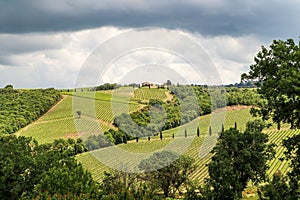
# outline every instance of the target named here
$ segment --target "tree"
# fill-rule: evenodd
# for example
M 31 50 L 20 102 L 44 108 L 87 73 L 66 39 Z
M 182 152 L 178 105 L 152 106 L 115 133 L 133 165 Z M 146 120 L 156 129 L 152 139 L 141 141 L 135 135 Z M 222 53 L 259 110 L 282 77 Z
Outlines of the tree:
M 126 144 L 127 144 L 127 135 L 125 133 L 123 136 L 123 143 Z
M 290 187 L 290 194 L 292 194 L 296 197 L 300 198 L 300 135 L 298 134 L 283 140 L 283 145 L 286 149 L 286 151 L 284 153 L 286 157 L 287 160 L 290 161 L 290 166 L 292 169 L 288 174 L 289 183 Z
M 143 183 L 139 178 L 139 175 L 132 173 L 128 173 L 125 171 L 111 170 L 108 172 L 104 171 L 104 176 L 102 180 L 102 184 L 100 186 L 101 199 L 160 199 L 153 191 L 151 185 L 147 185 L 144 181 Z
M 161 141 L 163 137 L 162 135 L 162 131 L 160 131 L 160 137 Z
M 272 181 L 264 186 L 260 187 L 259 191 L 260 199 L 273 199 L 277 200 L 285 199 L 289 199 L 293 200 L 300 199 L 300 159 L 299 161 L 300 155 L 300 135 L 295 135 L 284 140 L 283 141 L 283 145 L 286 149 L 285 153 L 285 158 L 290 164 L 290 170 L 287 175 L 282 175 L 280 171 L 276 172 L 273 177 Z
M 166 84 L 167 86 L 171 86 L 172 84 L 170 80 L 167 80 Z
M 252 109 L 252 114 L 262 116 L 264 120 L 271 118 L 277 124 L 278 130 L 282 122 L 290 124 L 291 128 L 300 128 L 300 61 L 300 47 L 296 45 L 292 39 L 285 40 L 287 41 L 278 40 L 274 40 L 269 49 L 268 49 L 263 46 L 254 59 L 255 64 L 250 66 L 250 72 L 241 76 L 242 80 L 256 80 L 256 86 L 258 86 L 258 93 L 266 100 L 260 105 L 260 109 Z
M 267 161 L 272 159 L 275 153 L 272 144 L 268 144 L 268 135 L 261 132 L 265 125 L 261 121 L 256 120 L 252 122 L 248 122 L 245 132 L 242 133 L 235 129 L 231 128 L 221 133 L 217 143 L 212 152 L 214 154 L 208 166 L 209 176 L 210 178 L 206 180 L 206 185 L 203 189 L 203 195 L 208 199 L 241 199 L 242 195 L 242 191 L 246 188 L 247 184 L 250 180 L 254 183 L 258 183 L 266 180 L 266 173 L 268 168 Z
M 38 197 L 44 194 L 55 196 L 65 197 L 66 196 L 71 199 L 74 198 L 83 198 L 81 199 L 87 198 L 92 199 L 97 197 L 97 186 L 95 182 L 94 182 L 90 173 L 83 169 L 82 165 L 67 165 L 62 162 L 60 166 L 56 166 L 41 174 L 41 178 L 39 182 L 35 186 L 33 194 L 28 195 L 34 198 L 34 196 Z
M 76 112 L 78 116 L 78 118 L 80 118 L 82 113 L 80 112 L 82 111 L 78 111 Z
M 187 136 L 187 132 L 186 128 L 184 132 L 185 136 L 186 138 Z
M 13 89 L 13 85 L 9 84 L 10 85 L 7 85 L 3 88 L 5 89 L 12 90 Z
M 290 190 L 287 179 L 284 175 L 283 176 L 279 170 L 278 172 L 274 173 L 272 181 L 269 183 L 260 187 L 258 190 L 259 199 L 262 200 L 280 200 L 284 199 L 291 200 L 295 200 L 300 199 L 290 193 Z
M 189 180 L 189 176 L 195 168 L 194 159 L 188 156 L 183 156 L 185 155 L 180 156 L 176 153 L 171 151 L 160 151 L 162 152 L 157 152 L 153 154 L 150 158 L 142 161 L 139 165 L 139 169 L 143 170 L 143 179 L 150 184 L 158 187 L 162 192 L 163 190 L 164 197 L 175 197 L 176 192 L 180 192 L 181 185 L 187 184 Z
M 198 126 L 197 128 L 197 137 L 201 136 L 200 135 L 200 130 Z
M 41 199 L 43 195 L 49 198 L 52 196 L 61 197 L 68 195 L 72 199 L 77 199 L 82 198 L 87 199 L 97 193 L 96 184 L 93 180 L 90 173 L 83 169 L 82 165 L 77 162 L 74 157 L 69 155 L 68 149 L 61 148 L 55 144 L 47 144 L 39 145 L 36 141 L 31 138 L 26 138 L 21 136 L 17 137 L 14 135 L 1 135 L 0 140 L 0 199 L 20 199 L 21 197 L 25 199 Z M 75 142 L 74 140 L 74 145 L 81 141 Z

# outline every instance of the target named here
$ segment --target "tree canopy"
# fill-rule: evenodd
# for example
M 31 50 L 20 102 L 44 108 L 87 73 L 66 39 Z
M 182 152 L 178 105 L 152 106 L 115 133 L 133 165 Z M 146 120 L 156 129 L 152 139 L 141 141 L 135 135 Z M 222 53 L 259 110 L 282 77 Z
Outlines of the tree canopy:
M 21 137 L 17 137 L 14 135 L 0 135 L 0 199 L 10 199 L 8 200 L 24 198 L 25 199 L 47 199 L 52 197 L 55 199 L 65 199 L 66 195 L 71 199 L 87 199 L 97 194 L 96 184 L 93 180 L 90 173 L 83 169 L 82 165 L 78 163 L 73 156 L 75 152 L 81 153 L 77 151 L 70 151 L 73 147 L 78 150 L 80 146 L 81 141 L 77 141 L 77 142 L 69 140 L 65 142 L 61 140 L 55 142 L 51 144 L 47 144 L 39 145 L 36 141 L 31 138 Z
M 257 80 L 256 85 L 259 87 L 258 92 L 266 100 L 264 104 L 260 105 L 260 110 L 253 110 L 253 114 L 258 114 L 262 116 L 264 120 L 271 118 L 274 122 L 278 124 L 278 129 L 280 129 L 280 125 L 282 122 L 290 124 L 291 128 L 300 128 L 300 49 L 298 44 L 297 46 L 291 38 L 285 41 L 279 40 L 274 40 L 269 49 L 263 46 L 254 59 L 255 64 L 251 65 L 249 73 L 242 75 L 242 80 Z
M 189 175 L 193 172 L 194 168 L 194 159 L 188 156 L 184 155 L 180 156 L 176 153 L 171 151 L 160 151 L 162 152 L 157 152 L 152 155 L 149 159 L 144 160 L 140 163 L 139 168 L 144 171 L 143 179 L 147 181 L 151 184 L 158 187 L 164 193 L 164 197 L 175 197 L 175 193 L 180 191 L 181 186 L 187 183 Z
M 5 89 L 0 89 L 0 134 L 5 133 L 13 133 L 17 131 L 21 128 L 34 121 L 51 108 L 61 97 L 60 92 L 52 88 L 46 89 L 21 90 L 17 90 L 13 89 L 13 87 L 8 85 Z
M 273 158 L 275 151 L 274 153 L 273 145 L 268 144 L 268 135 L 261 132 L 264 126 L 262 122 L 258 120 L 247 123 L 247 127 L 244 133 L 232 128 L 221 133 L 217 143 L 212 152 L 214 154 L 208 166 L 209 175 L 210 179 L 207 179 L 205 188 L 202 192 L 204 199 L 240 199 L 242 196 L 242 191 L 246 188 L 247 184 L 250 180 L 254 183 L 267 180 L 266 172 L 268 168 L 267 161 Z

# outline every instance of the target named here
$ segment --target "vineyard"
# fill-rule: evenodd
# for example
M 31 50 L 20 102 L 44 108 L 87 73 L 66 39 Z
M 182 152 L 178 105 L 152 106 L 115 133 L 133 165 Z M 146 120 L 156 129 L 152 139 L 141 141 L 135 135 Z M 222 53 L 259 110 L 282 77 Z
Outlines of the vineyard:
M 189 138 L 180 138 L 180 142 L 181 148 L 186 148 L 184 141 L 184 139 L 193 141 L 187 149 L 188 150 L 184 153 L 195 158 L 197 167 L 195 171 L 191 176 L 192 179 L 197 180 L 202 184 L 208 176 L 208 172 L 206 166 L 210 161 L 211 155 L 209 154 L 200 159 L 199 154 L 207 149 L 204 148 L 212 149 L 211 148 L 216 140 L 212 139 L 210 144 L 209 139 L 203 148 L 201 148 L 205 135 L 203 134 L 199 137 L 190 138 L 193 136 L 189 136 Z M 300 131 L 292 130 L 283 130 L 279 131 L 266 131 L 269 136 L 270 142 L 277 144 L 276 150 L 276 154 L 274 159 L 268 163 L 270 167 L 268 171 L 269 175 L 273 175 L 276 171 L 280 170 L 282 173 L 286 173 L 288 170 L 288 162 L 278 159 L 284 157 L 283 153 L 284 149 L 281 145 L 282 139 L 286 138 L 295 134 L 299 134 Z M 138 143 L 134 142 L 128 144 L 124 144 L 118 145 L 119 148 L 127 152 L 134 153 L 144 153 L 153 152 L 159 150 L 163 148 L 168 148 L 167 145 L 174 140 L 170 137 L 162 140 L 155 138 L 149 141 L 145 140 L 147 139 L 142 140 Z M 97 150 L 91 153 L 85 153 L 77 156 L 77 160 L 83 164 L 85 168 L 91 171 L 94 177 L 97 181 L 101 181 L 102 176 L 104 171 L 109 170 L 109 168 L 100 162 L 96 157 L 105 155 L 105 153 L 110 152 L 108 149 L 103 149 Z M 123 160 L 125 165 L 125 160 L 122 156 L 117 161 Z M 142 158 L 135 157 L 137 163 Z M 216 137 L 215 133 L 214 135 L 205 137 Z M 110 163 L 110 166 L 114 166 L 114 163 Z M 136 163 L 130 163 L 133 165 Z M 189 145 L 189 142 L 186 143 Z
M 226 115 L 220 109 L 210 114 L 202 116 L 188 123 L 172 129 L 163 132 L 163 140 L 160 140 L 159 135 L 153 136 L 149 142 L 147 138 L 140 138 L 138 143 L 135 141 L 128 141 L 128 144 L 121 144 L 117 146 L 121 153 L 116 150 L 115 146 L 93 151 L 88 153 L 84 153 L 77 156 L 78 161 L 82 163 L 86 169 L 92 172 L 95 180 L 100 181 L 103 176 L 103 172 L 109 170 L 106 164 L 117 167 L 122 163 L 123 167 L 133 170 L 141 160 L 146 159 L 147 154 L 164 148 L 184 153 L 195 158 L 197 168 L 191 176 L 192 179 L 197 180 L 203 183 L 204 179 L 208 176 L 206 165 L 210 162 L 211 156 L 209 153 L 216 141 L 217 137 L 217 133 L 221 131 L 223 123 L 225 130 L 237 124 L 239 130 L 244 131 L 246 122 L 253 119 L 249 112 L 249 107 L 235 109 L 235 107 L 227 107 Z M 89 92 L 80 92 L 69 95 L 65 95 L 61 101 L 44 115 L 30 125 L 20 130 L 17 134 L 19 135 L 30 136 L 36 139 L 41 143 L 48 143 L 58 138 L 85 138 L 89 135 L 96 133 L 101 133 L 115 127 L 112 124 L 114 117 L 124 113 L 132 112 L 140 109 L 144 107 L 143 101 L 154 99 L 165 100 L 167 97 L 167 90 L 163 90 L 143 88 L 134 90 L 127 88 L 121 90 L 98 92 L 93 93 Z M 279 158 L 283 157 L 283 148 L 281 144 L 282 139 L 300 132 L 290 130 L 283 126 L 284 130 L 277 131 L 274 124 L 266 131 L 270 137 L 270 142 L 277 144 L 276 149 L 276 158 L 269 162 L 270 169 L 268 170 L 269 176 L 280 170 L 283 174 L 289 170 L 287 161 L 281 161 Z M 108 160 L 102 163 L 96 157 L 107 158 Z M 133 160 L 127 158 L 125 153 L 131 153 Z M 195 136 L 199 127 L 200 137 Z M 81 117 L 78 116 L 77 110 L 81 110 Z M 112 155 L 107 157 L 111 151 L 116 152 Z M 209 136 L 209 129 L 211 129 L 213 134 Z
M 168 93 L 168 90 L 166 89 L 156 89 L 140 88 L 141 89 L 136 89 L 134 92 L 134 97 L 133 95 L 132 100 L 148 101 L 150 99 L 164 100 L 168 98 L 167 97 L 166 93 Z
M 118 147 L 128 152 L 135 153 L 143 153 L 152 152 L 164 148 L 172 148 L 177 145 L 172 145 L 172 147 L 168 147 L 168 144 L 173 141 L 172 136 L 174 134 L 175 139 L 178 138 L 176 141 L 178 148 L 186 149 L 185 155 L 186 154 L 196 158 L 196 162 L 199 167 L 196 172 L 191 176 L 198 179 L 203 180 L 207 173 L 204 169 L 205 169 L 205 164 L 209 163 L 210 157 L 206 156 L 200 160 L 199 155 L 200 151 L 200 147 L 205 137 L 208 133 L 210 123 L 219 121 L 219 126 L 212 126 L 214 133 L 221 131 L 222 123 L 223 122 L 226 129 L 234 126 L 235 122 L 237 122 L 239 130 L 243 130 L 247 121 L 253 119 L 249 113 L 249 109 L 244 109 L 240 110 L 230 110 L 226 112 L 226 117 L 224 118 L 224 114 L 223 112 L 202 116 L 195 120 L 179 127 L 165 131 L 163 133 L 163 140 L 160 140 L 159 136 L 153 136 L 149 142 L 147 138 L 140 138 L 138 143 L 131 141 L 127 144 L 118 145 Z M 108 150 L 101 149 L 93 152 L 93 154 L 87 153 L 78 155 L 77 159 L 82 162 L 85 167 L 92 172 L 96 180 L 101 180 L 102 174 L 105 170 L 108 170 L 108 168 L 100 162 L 92 155 L 106 155 L 104 152 Z M 211 149 L 210 139 L 205 142 L 204 148 Z M 197 127 L 199 127 L 200 131 L 200 138 L 196 137 Z M 188 139 L 184 138 L 184 134 L 185 130 L 187 131 Z M 202 148 L 201 151 L 207 151 Z M 176 151 L 178 149 L 171 149 Z M 215 134 L 211 137 L 215 137 Z M 98 169 L 95 171 L 92 169 Z
M 51 142 L 58 138 L 77 138 L 80 136 L 85 136 L 96 132 L 98 133 L 102 133 L 112 128 L 116 129 L 112 124 L 115 116 L 117 116 L 123 113 L 128 113 L 142 109 L 145 105 L 133 100 L 129 98 L 133 95 L 133 91 L 139 95 L 135 97 L 140 98 L 143 93 L 143 100 L 150 100 L 146 98 L 159 98 L 161 99 L 166 98 L 166 90 L 148 89 L 142 89 L 132 90 L 132 88 L 128 88 L 124 87 L 124 88 L 112 91 L 110 90 L 106 91 L 88 92 L 64 92 L 65 96 L 56 106 L 30 125 L 17 132 L 17 135 L 29 136 L 35 138 L 41 143 Z M 77 111 L 81 111 L 81 118 L 78 117 Z M 140 90 L 142 92 L 135 92 Z

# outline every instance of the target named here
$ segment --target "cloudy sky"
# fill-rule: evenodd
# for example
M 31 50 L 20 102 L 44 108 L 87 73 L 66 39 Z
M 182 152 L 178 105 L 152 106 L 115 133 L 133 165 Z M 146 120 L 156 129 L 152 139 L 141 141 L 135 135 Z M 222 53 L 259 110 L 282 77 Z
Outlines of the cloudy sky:
M 297 41 L 300 33 L 300 0 L 266 0 L 262 1 L 248 0 L 111 0 L 45 0 L 41 1 L 27 0 L 0 0 L 0 87 L 11 84 L 18 88 L 38 88 L 42 87 L 71 88 L 75 85 L 81 70 L 90 62 L 93 53 L 101 50 L 105 42 L 115 40 L 114 45 L 123 45 L 117 43 L 120 35 L 136 28 L 153 27 L 170 29 L 186 36 L 201 46 L 214 64 L 221 82 L 226 84 L 240 81 L 240 74 L 247 71 L 261 45 L 269 46 L 273 39 L 283 39 L 292 38 Z M 166 73 L 162 78 L 169 79 L 167 75 L 175 74 L 184 76 L 185 82 L 204 83 L 206 78 L 195 76 L 190 66 L 179 57 L 167 50 L 144 49 L 142 45 L 140 50 L 129 53 L 125 56 L 115 55 L 109 62 L 111 67 L 104 66 L 98 63 L 98 68 L 110 69 L 98 77 L 99 83 L 107 81 L 116 82 L 145 76 L 141 69 L 151 69 L 158 74 Z M 183 52 L 185 42 L 165 33 L 162 46 L 172 46 L 172 52 Z M 118 71 L 118 67 L 122 69 L 123 76 L 113 72 Z M 131 38 L 126 42 L 133 43 L 135 39 Z M 174 71 L 174 73 L 168 73 L 167 67 Z M 144 66 L 134 69 L 129 66 Z M 109 46 L 113 49 L 119 47 Z M 158 33 L 148 33 L 154 35 Z

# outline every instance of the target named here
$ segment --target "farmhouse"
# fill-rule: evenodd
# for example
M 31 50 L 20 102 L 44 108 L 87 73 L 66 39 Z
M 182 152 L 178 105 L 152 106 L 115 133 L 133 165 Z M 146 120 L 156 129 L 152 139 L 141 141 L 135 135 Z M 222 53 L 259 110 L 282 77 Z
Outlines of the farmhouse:
M 142 85 L 142 87 L 150 87 L 155 86 L 155 84 L 148 82 L 144 82 L 140 85 Z

